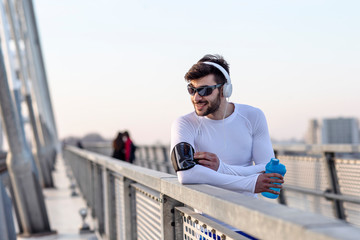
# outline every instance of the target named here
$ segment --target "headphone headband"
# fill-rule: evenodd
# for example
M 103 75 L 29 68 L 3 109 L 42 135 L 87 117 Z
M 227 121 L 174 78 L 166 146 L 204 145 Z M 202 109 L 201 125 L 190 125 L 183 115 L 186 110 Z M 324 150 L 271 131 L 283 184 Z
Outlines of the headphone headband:
M 226 79 L 228 84 L 231 84 L 231 80 L 229 75 L 227 71 L 220 65 L 216 63 L 212 62 L 203 62 L 203 63 L 214 66 L 215 67 L 222 72 Z
M 228 72 L 220 65 L 216 63 L 212 62 L 201 62 L 207 64 L 207 65 L 211 65 L 215 67 L 222 72 L 222 73 L 225 77 L 227 81 L 224 86 L 223 91 L 224 97 L 230 97 L 232 93 L 232 86 L 230 77 Z

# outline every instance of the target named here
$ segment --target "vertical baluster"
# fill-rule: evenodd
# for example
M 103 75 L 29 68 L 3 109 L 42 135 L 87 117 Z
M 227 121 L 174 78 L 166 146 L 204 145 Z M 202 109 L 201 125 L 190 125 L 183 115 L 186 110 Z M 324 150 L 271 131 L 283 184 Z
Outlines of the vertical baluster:
M 339 185 L 338 178 L 335 166 L 335 153 L 333 152 L 324 152 L 324 155 L 327 167 L 329 178 L 331 188 L 331 192 L 335 194 L 341 195 L 340 187 Z M 343 205 L 343 201 L 333 199 L 333 205 L 335 213 L 335 216 L 340 219 L 345 220 L 346 218 L 344 209 Z

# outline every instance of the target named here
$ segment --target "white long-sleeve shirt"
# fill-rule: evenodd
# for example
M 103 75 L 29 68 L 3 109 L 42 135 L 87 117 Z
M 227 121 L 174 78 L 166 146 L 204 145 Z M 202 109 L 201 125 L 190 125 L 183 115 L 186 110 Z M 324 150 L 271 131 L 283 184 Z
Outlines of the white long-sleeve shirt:
M 190 169 L 177 172 L 179 182 L 185 184 L 208 184 L 249 195 L 254 196 L 255 185 L 260 171 L 264 171 L 266 163 L 270 161 L 274 154 L 268 130 L 266 119 L 263 113 L 260 109 L 241 104 L 235 104 L 234 112 L 229 116 L 223 120 L 213 120 L 206 117 L 200 117 L 194 112 L 180 117 L 173 122 L 171 132 L 171 149 L 180 142 L 186 142 L 193 146 L 195 152 L 208 152 L 216 154 L 220 161 L 218 172 L 200 165 L 197 165 Z

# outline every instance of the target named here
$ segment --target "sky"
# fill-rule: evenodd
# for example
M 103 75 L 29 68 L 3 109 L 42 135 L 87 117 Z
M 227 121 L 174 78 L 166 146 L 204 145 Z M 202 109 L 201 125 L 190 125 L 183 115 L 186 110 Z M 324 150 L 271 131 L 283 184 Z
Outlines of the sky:
M 171 123 L 175 118 L 193 111 L 184 76 L 191 66 L 206 54 L 220 54 L 229 62 L 233 91 L 230 101 L 254 106 L 262 109 L 266 116 L 271 137 L 278 140 L 304 137 L 310 119 L 319 119 L 333 117 L 360 117 L 360 93 L 360 24 L 360 1 L 304 0 L 247 1 L 237 0 L 218 1 L 212 0 L 191 0 L 176 1 L 154 0 L 150 1 L 140 0 L 125 1 L 119 0 L 34 0 L 35 9 L 59 137 L 80 136 L 96 132 L 109 139 L 114 138 L 118 131 L 128 130 L 137 144 L 169 143 Z

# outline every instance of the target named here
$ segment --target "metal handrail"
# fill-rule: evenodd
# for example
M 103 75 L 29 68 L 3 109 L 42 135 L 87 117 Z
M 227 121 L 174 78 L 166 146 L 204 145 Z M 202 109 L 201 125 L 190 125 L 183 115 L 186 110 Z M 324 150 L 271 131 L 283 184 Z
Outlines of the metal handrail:
M 297 192 L 311 195 L 316 196 L 323 197 L 329 200 L 339 200 L 353 203 L 360 204 L 360 198 L 355 196 L 347 195 L 342 195 L 336 194 L 329 192 L 332 190 L 328 189 L 327 191 L 322 191 L 295 186 L 284 184 L 283 187 L 285 190 Z
M 347 153 L 360 153 L 360 145 L 358 144 L 274 144 L 273 146 L 274 150 L 278 151 L 297 152 L 318 153 L 328 152 Z

